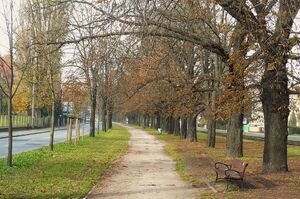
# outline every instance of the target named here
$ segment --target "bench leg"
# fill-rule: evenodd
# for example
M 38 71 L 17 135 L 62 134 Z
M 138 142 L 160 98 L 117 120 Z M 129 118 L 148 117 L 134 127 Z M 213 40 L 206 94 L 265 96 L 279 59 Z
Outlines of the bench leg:
M 229 186 L 229 184 L 231 181 L 227 179 L 226 182 L 226 187 L 225 191 L 227 191 Z
M 218 178 L 218 173 L 216 171 L 216 177 L 215 182 L 217 182 Z
M 244 188 L 244 181 L 242 177 L 241 182 L 241 188 L 245 189 Z

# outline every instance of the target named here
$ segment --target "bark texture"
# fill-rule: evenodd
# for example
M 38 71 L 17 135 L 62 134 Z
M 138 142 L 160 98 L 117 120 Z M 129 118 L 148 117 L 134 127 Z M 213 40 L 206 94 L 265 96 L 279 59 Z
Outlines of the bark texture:
M 186 139 L 187 133 L 187 119 L 185 118 L 181 118 L 181 122 L 180 135 L 181 139 Z
M 263 93 L 262 94 L 262 100 L 264 116 L 265 126 L 265 139 L 263 161 L 263 171 L 266 173 L 288 171 L 287 158 L 287 140 L 288 132 L 287 128 L 289 111 L 289 99 L 287 83 L 287 75 L 283 72 L 273 70 L 271 71 L 266 70 L 263 77 L 262 82 Z
M 12 100 L 9 96 L 8 101 L 8 148 L 7 165 L 10 167 L 14 166 L 13 165 L 13 154 L 12 156 L 13 148 L 13 134 L 12 117 Z
M 175 125 L 175 121 L 173 116 L 172 115 L 169 119 L 170 124 L 169 127 L 169 134 L 173 134 L 174 132 Z
M 49 148 L 52 152 L 54 149 L 54 138 L 55 122 L 55 101 L 56 100 L 52 99 L 51 115 L 51 126 L 50 137 Z
M 156 118 L 156 126 L 155 127 L 156 129 L 161 128 L 161 117 L 159 113 L 157 113 Z
M 227 155 L 233 158 L 240 157 L 244 156 L 243 155 L 243 141 L 242 122 L 243 118 L 241 112 L 239 111 L 236 112 L 231 114 L 228 124 L 227 135 L 226 143 Z
M 102 118 L 101 116 L 102 122 L 102 126 L 101 124 L 102 128 L 102 131 L 106 132 L 107 130 L 107 106 L 105 98 L 102 103 Z M 132 123 L 135 124 L 135 123 L 134 119 Z M 129 120 L 129 123 L 131 123 L 131 120 Z
M 180 136 L 180 119 L 178 116 L 176 119 L 175 117 L 174 123 L 175 121 L 174 128 L 174 135 L 176 136 Z
M 107 119 L 108 121 L 108 128 L 111 129 L 112 127 L 112 121 L 113 113 L 110 111 L 109 111 Z
M 151 125 L 151 128 L 155 128 L 155 119 L 153 115 L 151 115 L 151 123 L 150 121 Z
M 208 147 L 212 147 L 213 148 L 215 147 L 216 131 L 216 120 L 212 118 L 209 118 L 208 121 L 208 125 L 207 123 L 208 129 Z
M 96 109 L 96 96 L 97 90 L 93 91 L 96 93 L 92 94 L 91 99 L 91 108 L 90 123 L 90 131 L 89 136 L 91 137 L 95 137 L 95 125 Z
M 187 133 L 186 140 L 192 142 L 197 142 L 197 138 L 196 125 L 196 116 L 190 116 L 188 119 L 187 123 L 188 123 L 187 129 Z
M 76 128 L 75 129 L 76 141 L 79 141 L 80 137 L 80 127 L 79 114 L 76 114 L 76 122 L 75 126 Z

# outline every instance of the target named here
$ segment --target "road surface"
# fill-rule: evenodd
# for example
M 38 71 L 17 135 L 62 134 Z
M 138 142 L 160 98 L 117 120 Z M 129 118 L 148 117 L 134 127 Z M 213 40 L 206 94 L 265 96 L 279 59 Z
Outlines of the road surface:
M 44 146 L 48 146 L 49 144 L 50 129 L 48 128 L 46 129 L 25 130 L 23 131 L 15 131 L 13 135 L 18 136 L 13 138 L 13 154 L 15 154 L 40 148 Z M 5 157 L 7 156 L 8 144 L 7 133 L 2 132 L 4 133 L 0 133 L 0 157 Z M 67 130 L 64 128 L 59 128 L 61 129 L 55 131 L 54 142 L 56 143 L 60 142 L 64 142 L 66 138 Z M 84 132 L 88 132 L 89 130 L 89 124 L 86 124 L 84 128 Z M 75 136 L 75 130 L 73 127 L 72 135 Z M 83 131 L 83 127 L 81 127 L 81 134 Z M 30 134 L 32 135 L 27 135 Z

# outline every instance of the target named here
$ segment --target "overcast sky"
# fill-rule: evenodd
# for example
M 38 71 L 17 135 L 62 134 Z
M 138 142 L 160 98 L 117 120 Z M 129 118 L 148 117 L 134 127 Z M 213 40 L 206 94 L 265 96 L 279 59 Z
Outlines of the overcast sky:
M 10 13 L 9 5 L 11 0 L 0 0 L 0 55 L 8 54 L 9 50 L 8 40 L 6 23 L 5 22 L 5 14 L 8 18 Z M 24 1 L 22 0 L 13 0 L 14 4 L 14 10 L 13 12 L 15 16 L 19 15 L 17 14 L 20 7 L 20 4 Z M 17 17 L 14 19 L 17 20 Z
M 1 56 L 7 54 L 8 54 L 9 50 L 8 43 L 7 29 L 4 15 L 9 15 L 9 4 L 11 0 L 0 0 L 0 54 Z M 17 20 L 18 10 L 19 10 L 21 6 L 20 6 L 24 0 L 12 0 L 14 3 L 14 11 L 16 18 L 15 20 Z M 294 31 L 300 32 L 300 12 L 299 12 L 296 18 L 296 22 L 293 27 Z

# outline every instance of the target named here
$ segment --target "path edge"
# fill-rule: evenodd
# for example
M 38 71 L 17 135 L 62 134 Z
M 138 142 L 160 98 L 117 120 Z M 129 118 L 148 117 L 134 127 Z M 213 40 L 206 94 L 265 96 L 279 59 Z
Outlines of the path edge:
M 120 123 L 115 123 L 115 124 L 120 126 L 124 128 L 129 132 L 129 136 L 127 149 L 122 152 L 111 164 L 101 176 L 100 174 L 98 181 L 94 184 L 90 190 L 82 199 L 88 199 L 89 197 L 97 186 L 98 185 L 102 184 L 106 178 L 108 178 L 110 173 L 121 163 L 122 159 L 128 152 L 131 147 L 132 147 L 130 143 L 131 136 L 132 136 L 130 132 L 127 127 L 129 126 L 125 125 L 124 125 Z

